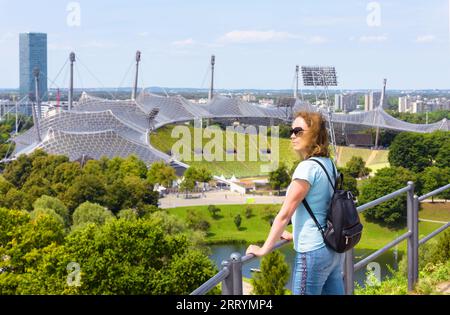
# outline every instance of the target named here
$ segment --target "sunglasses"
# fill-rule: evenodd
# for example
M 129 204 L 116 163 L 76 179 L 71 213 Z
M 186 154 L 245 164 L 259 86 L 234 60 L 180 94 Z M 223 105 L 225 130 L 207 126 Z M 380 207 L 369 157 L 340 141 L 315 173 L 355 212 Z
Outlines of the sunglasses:
M 307 130 L 304 130 L 304 129 L 300 127 L 295 127 L 297 128 L 290 129 L 290 133 L 289 133 L 290 135 L 295 134 L 295 136 L 299 136 L 298 135 L 303 133 L 303 132 Z

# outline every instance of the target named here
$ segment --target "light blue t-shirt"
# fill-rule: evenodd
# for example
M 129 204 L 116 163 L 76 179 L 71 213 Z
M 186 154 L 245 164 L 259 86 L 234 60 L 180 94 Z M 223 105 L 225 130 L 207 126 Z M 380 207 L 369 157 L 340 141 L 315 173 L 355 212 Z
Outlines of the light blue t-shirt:
M 310 185 L 310 189 L 308 193 L 305 197 L 320 225 L 325 228 L 326 222 L 326 217 L 333 191 L 332 187 L 325 173 L 318 163 L 308 160 L 303 160 L 296 168 L 293 175 L 292 180 L 299 179 L 306 180 Z M 294 249 L 298 252 L 306 252 L 318 249 L 325 246 L 321 232 L 307 211 L 302 201 L 297 207 L 292 217 L 293 231 L 293 237 Z M 320 161 L 325 167 L 333 182 L 333 167 L 337 172 L 331 159 L 324 157 L 312 157 Z M 289 193 L 289 187 L 287 193 Z

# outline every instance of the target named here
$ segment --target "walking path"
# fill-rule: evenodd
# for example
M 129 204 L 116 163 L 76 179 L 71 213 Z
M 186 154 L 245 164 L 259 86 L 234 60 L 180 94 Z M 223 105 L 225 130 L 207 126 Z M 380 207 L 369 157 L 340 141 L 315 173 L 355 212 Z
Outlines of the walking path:
M 423 219 L 419 218 L 419 221 L 431 222 L 434 223 L 446 224 L 449 222 L 443 221 L 439 221 L 427 219 Z
M 229 204 L 282 204 L 286 196 L 255 196 L 248 194 L 244 195 L 234 192 L 227 191 L 222 191 L 206 192 L 203 197 L 201 193 L 193 194 L 193 196 L 197 196 L 200 198 L 195 198 L 185 199 L 183 194 L 179 194 L 178 198 L 176 194 L 171 194 L 159 199 L 160 204 L 160 208 L 169 208 L 187 206 L 212 205 Z

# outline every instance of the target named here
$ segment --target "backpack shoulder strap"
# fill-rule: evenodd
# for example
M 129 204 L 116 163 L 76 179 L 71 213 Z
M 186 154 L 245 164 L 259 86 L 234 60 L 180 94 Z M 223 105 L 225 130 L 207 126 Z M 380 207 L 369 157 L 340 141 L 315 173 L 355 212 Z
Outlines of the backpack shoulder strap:
M 318 222 L 318 221 L 312 211 L 312 210 L 309 205 L 305 198 L 304 200 L 303 198 L 303 203 L 307 211 L 315 223 L 316 225 L 319 229 L 323 237 L 324 239 L 325 237 L 324 231 L 322 227 Z
M 324 165 L 319 161 L 315 159 L 311 158 L 309 160 L 313 161 L 319 164 L 320 166 L 324 171 L 334 191 L 336 191 L 336 184 L 335 184 L 334 185 Z M 333 172 L 333 176 L 335 180 L 335 182 L 336 183 L 336 173 L 334 165 L 334 164 L 331 160 Z

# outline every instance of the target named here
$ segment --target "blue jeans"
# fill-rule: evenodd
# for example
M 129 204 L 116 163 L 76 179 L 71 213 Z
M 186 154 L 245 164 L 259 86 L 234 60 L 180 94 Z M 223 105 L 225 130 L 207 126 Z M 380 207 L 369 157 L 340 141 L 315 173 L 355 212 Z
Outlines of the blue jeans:
M 298 252 L 296 253 L 293 276 L 293 294 L 298 295 L 344 295 L 344 289 L 342 269 L 344 255 L 336 252 L 327 246 L 311 251 L 302 253 Z

